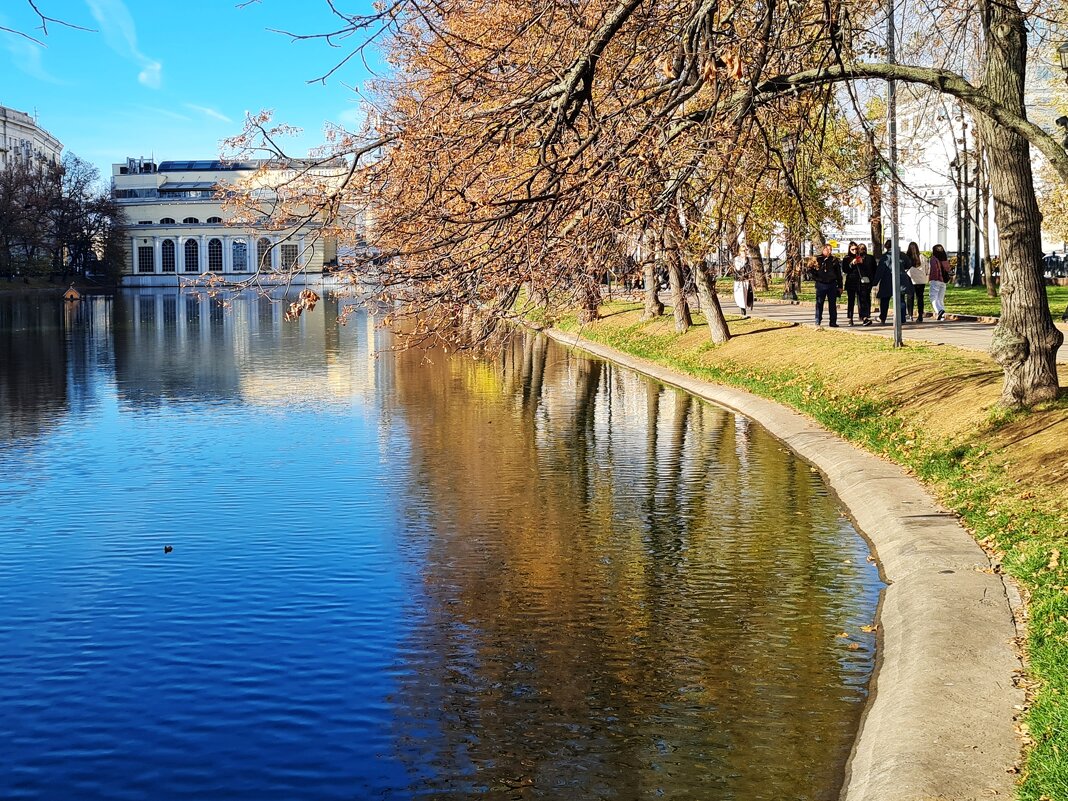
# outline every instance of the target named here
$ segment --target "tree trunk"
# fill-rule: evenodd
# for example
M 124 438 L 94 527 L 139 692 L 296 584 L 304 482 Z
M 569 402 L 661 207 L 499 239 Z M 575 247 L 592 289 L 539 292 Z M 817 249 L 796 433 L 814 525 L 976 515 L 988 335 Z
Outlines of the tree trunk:
M 664 238 L 664 255 L 668 273 L 670 293 L 676 332 L 681 334 L 686 332 L 692 325 L 692 319 L 685 293 L 685 283 L 681 255 L 675 239 L 671 234 L 666 232 Z
M 801 288 L 801 244 L 799 238 L 791 231 L 787 231 L 785 238 L 785 255 L 784 278 L 785 284 L 783 298 L 798 301 L 798 294 Z
M 580 298 L 579 320 L 580 324 L 589 324 L 599 319 L 599 308 L 601 300 L 601 286 L 596 276 L 588 274 L 583 277 Z
M 982 258 L 984 273 L 984 281 L 988 296 L 992 298 L 997 296 L 997 290 L 993 275 L 993 267 L 990 252 L 990 195 L 989 172 L 986 166 L 987 160 L 987 150 L 985 146 L 981 150 L 979 162 L 982 168 L 983 179 L 981 185 L 981 208 Z
M 705 262 L 701 261 L 694 265 L 695 280 L 697 292 L 703 312 L 709 327 L 710 339 L 717 344 L 722 344 L 728 341 L 731 336 L 727 322 L 724 316 L 716 289 L 715 279 Z
M 747 239 L 747 249 L 749 266 L 753 284 L 754 290 L 759 291 L 767 291 L 769 287 L 768 277 L 760 250 L 759 245 L 751 242 Z
M 869 199 L 871 209 L 870 220 L 870 233 L 872 240 L 871 254 L 877 260 L 881 257 L 883 241 L 882 208 L 882 189 L 879 180 L 879 173 L 878 169 L 879 161 L 877 154 L 872 153 L 870 162 L 868 179 Z
M 994 331 L 991 352 L 1005 372 L 1001 401 L 1008 406 L 1027 406 L 1057 398 L 1059 390 L 1055 355 L 1064 337 L 1054 325 L 1048 305 L 1041 258 L 1041 218 L 1034 189 L 1029 143 L 1019 135 L 983 116 L 979 119 L 983 140 L 989 150 L 989 174 L 1001 252 L 1001 318 Z M 981 6 L 986 30 L 986 64 L 983 88 L 996 103 L 1025 118 L 1024 89 L 1027 45 L 1025 22 L 1015 0 L 984 0 Z
M 657 267 L 657 259 L 658 249 L 655 232 L 651 229 L 646 229 L 642 235 L 642 269 L 644 284 L 644 309 L 641 321 L 648 321 L 660 317 L 664 311 L 664 305 L 659 298 L 659 279 Z

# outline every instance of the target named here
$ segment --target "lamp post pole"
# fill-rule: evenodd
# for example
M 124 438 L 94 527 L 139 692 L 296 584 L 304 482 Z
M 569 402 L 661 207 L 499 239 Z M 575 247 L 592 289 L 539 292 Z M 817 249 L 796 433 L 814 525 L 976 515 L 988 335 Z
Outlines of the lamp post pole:
M 890 225 L 890 262 L 892 274 L 894 321 L 893 347 L 903 346 L 902 329 L 902 313 L 901 283 L 899 267 L 898 224 L 897 148 L 896 109 L 896 83 L 892 78 L 888 83 L 888 124 L 891 216 Z M 887 28 L 888 50 L 888 64 L 896 64 L 895 41 L 896 37 L 894 4 L 890 1 Z
M 963 251 L 958 261 L 957 280 L 958 286 L 967 286 L 971 284 L 970 268 L 971 256 L 971 210 L 969 194 L 969 186 L 970 182 L 968 158 L 967 123 L 962 125 L 963 147 L 963 222 L 964 226 L 963 243 Z

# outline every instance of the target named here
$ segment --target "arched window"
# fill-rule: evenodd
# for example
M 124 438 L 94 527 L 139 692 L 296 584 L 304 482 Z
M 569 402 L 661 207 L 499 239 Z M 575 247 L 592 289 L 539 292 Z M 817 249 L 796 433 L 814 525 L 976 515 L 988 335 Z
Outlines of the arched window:
M 161 219 L 159 224 L 164 225 L 173 225 L 176 221 L 172 218 L 166 217 Z
M 198 242 L 193 239 L 188 239 L 184 245 L 184 268 L 185 272 L 199 272 L 199 253 Z
M 237 240 L 232 243 L 232 268 L 233 272 L 246 272 L 248 268 L 248 250 L 247 243 L 243 240 Z
M 176 272 L 176 253 L 174 240 L 167 239 L 162 242 L 161 251 L 162 272 L 167 273 L 172 273 Z
M 208 255 L 208 269 L 212 272 L 222 272 L 223 268 L 223 252 L 221 239 L 213 238 L 208 243 L 207 253 Z
M 271 269 L 271 243 L 269 239 L 265 238 L 260 238 L 257 243 L 257 270 L 267 270 Z
M 199 219 L 195 217 L 188 217 L 183 220 L 183 224 L 199 224 Z
M 223 220 L 219 217 L 215 216 L 213 217 L 209 217 L 206 221 L 207 224 L 222 224 Z

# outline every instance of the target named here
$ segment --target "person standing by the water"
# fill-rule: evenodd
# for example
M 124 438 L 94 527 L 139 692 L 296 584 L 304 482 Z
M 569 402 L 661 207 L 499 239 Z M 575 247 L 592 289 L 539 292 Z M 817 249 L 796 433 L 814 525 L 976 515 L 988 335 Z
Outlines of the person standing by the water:
M 739 309 L 741 316 L 746 317 L 752 310 L 754 300 L 751 281 L 751 275 L 748 258 L 740 252 L 735 258 L 733 264 L 734 279 L 733 292 L 735 302 Z
M 816 296 L 815 322 L 818 328 L 822 325 L 823 310 L 824 300 L 829 306 L 829 327 L 837 327 L 837 298 L 841 294 L 843 283 L 842 266 L 837 256 L 833 255 L 831 245 L 824 245 L 821 254 L 816 257 L 815 265 L 812 271 L 812 277 L 815 282 Z
M 849 325 L 854 326 L 854 312 L 857 306 L 860 290 L 860 284 L 859 261 L 857 260 L 858 246 L 856 242 L 851 241 L 848 245 L 847 252 L 842 261 L 842 266 L 844 285 L 847 296 L 847 314 Z
M 880 260 L 876 277 L 876 282 L 878 286 L 877 295 L 880 301 L 880 324 L 886 324 L 891 300 L 894 296 L 893 283 L 893 264 L 891 247 L 897 247 L 887 240 L 884 245 L 884 252 Z M 906 318 L 906 305 L 905 298 L 912 293 L 912 281 L 908 273 L 910 262 L 908 256 L 898 251 L 898 269 L 900 293 L 896 300 L 895 314 L 904 322 Z
M 857 247 L 857 254 L 854 260 L 859 278 L 858 300 L 859 304 L 859 314 L 863 325 L 867 326 L 871 325 L 871 314 L 872 292 L 876 281 L 877 266 L 875 258 L 868 253 L 866 244 L 860 243 Z
M 941 321 L 945 315 L 945 308 L 944 303 L 947 284 L 952 276 L 948 257 L 944 248 L 941 244 L 935 244 L 930 259 L 929 276 L 930 298 L 937 320 Z
M 929 266 L 921 256 L 917 242 L 910 242 L 907 249 L 907 254 L 909 262 L 908 274 L 912 284 L 911 290 L 907 296 L 908 313 L 909 317 L 922 324 L 924 316 L 924 292 L 929 280 Z

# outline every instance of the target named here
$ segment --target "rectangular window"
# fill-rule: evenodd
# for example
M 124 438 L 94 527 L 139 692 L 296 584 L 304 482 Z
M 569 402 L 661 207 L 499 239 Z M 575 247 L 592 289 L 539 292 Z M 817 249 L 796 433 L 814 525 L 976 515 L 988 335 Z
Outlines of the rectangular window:
M 298 258 L 299 250 L 298 245 L 287 243 L 281 245 L 281 263 L 282 269 L 289 270 L 298 268 Z
M 149 245 L 138 246 L 137 263 L 138 273 L 151 273 L 155 272 L 154 257 L 154 248 Z

